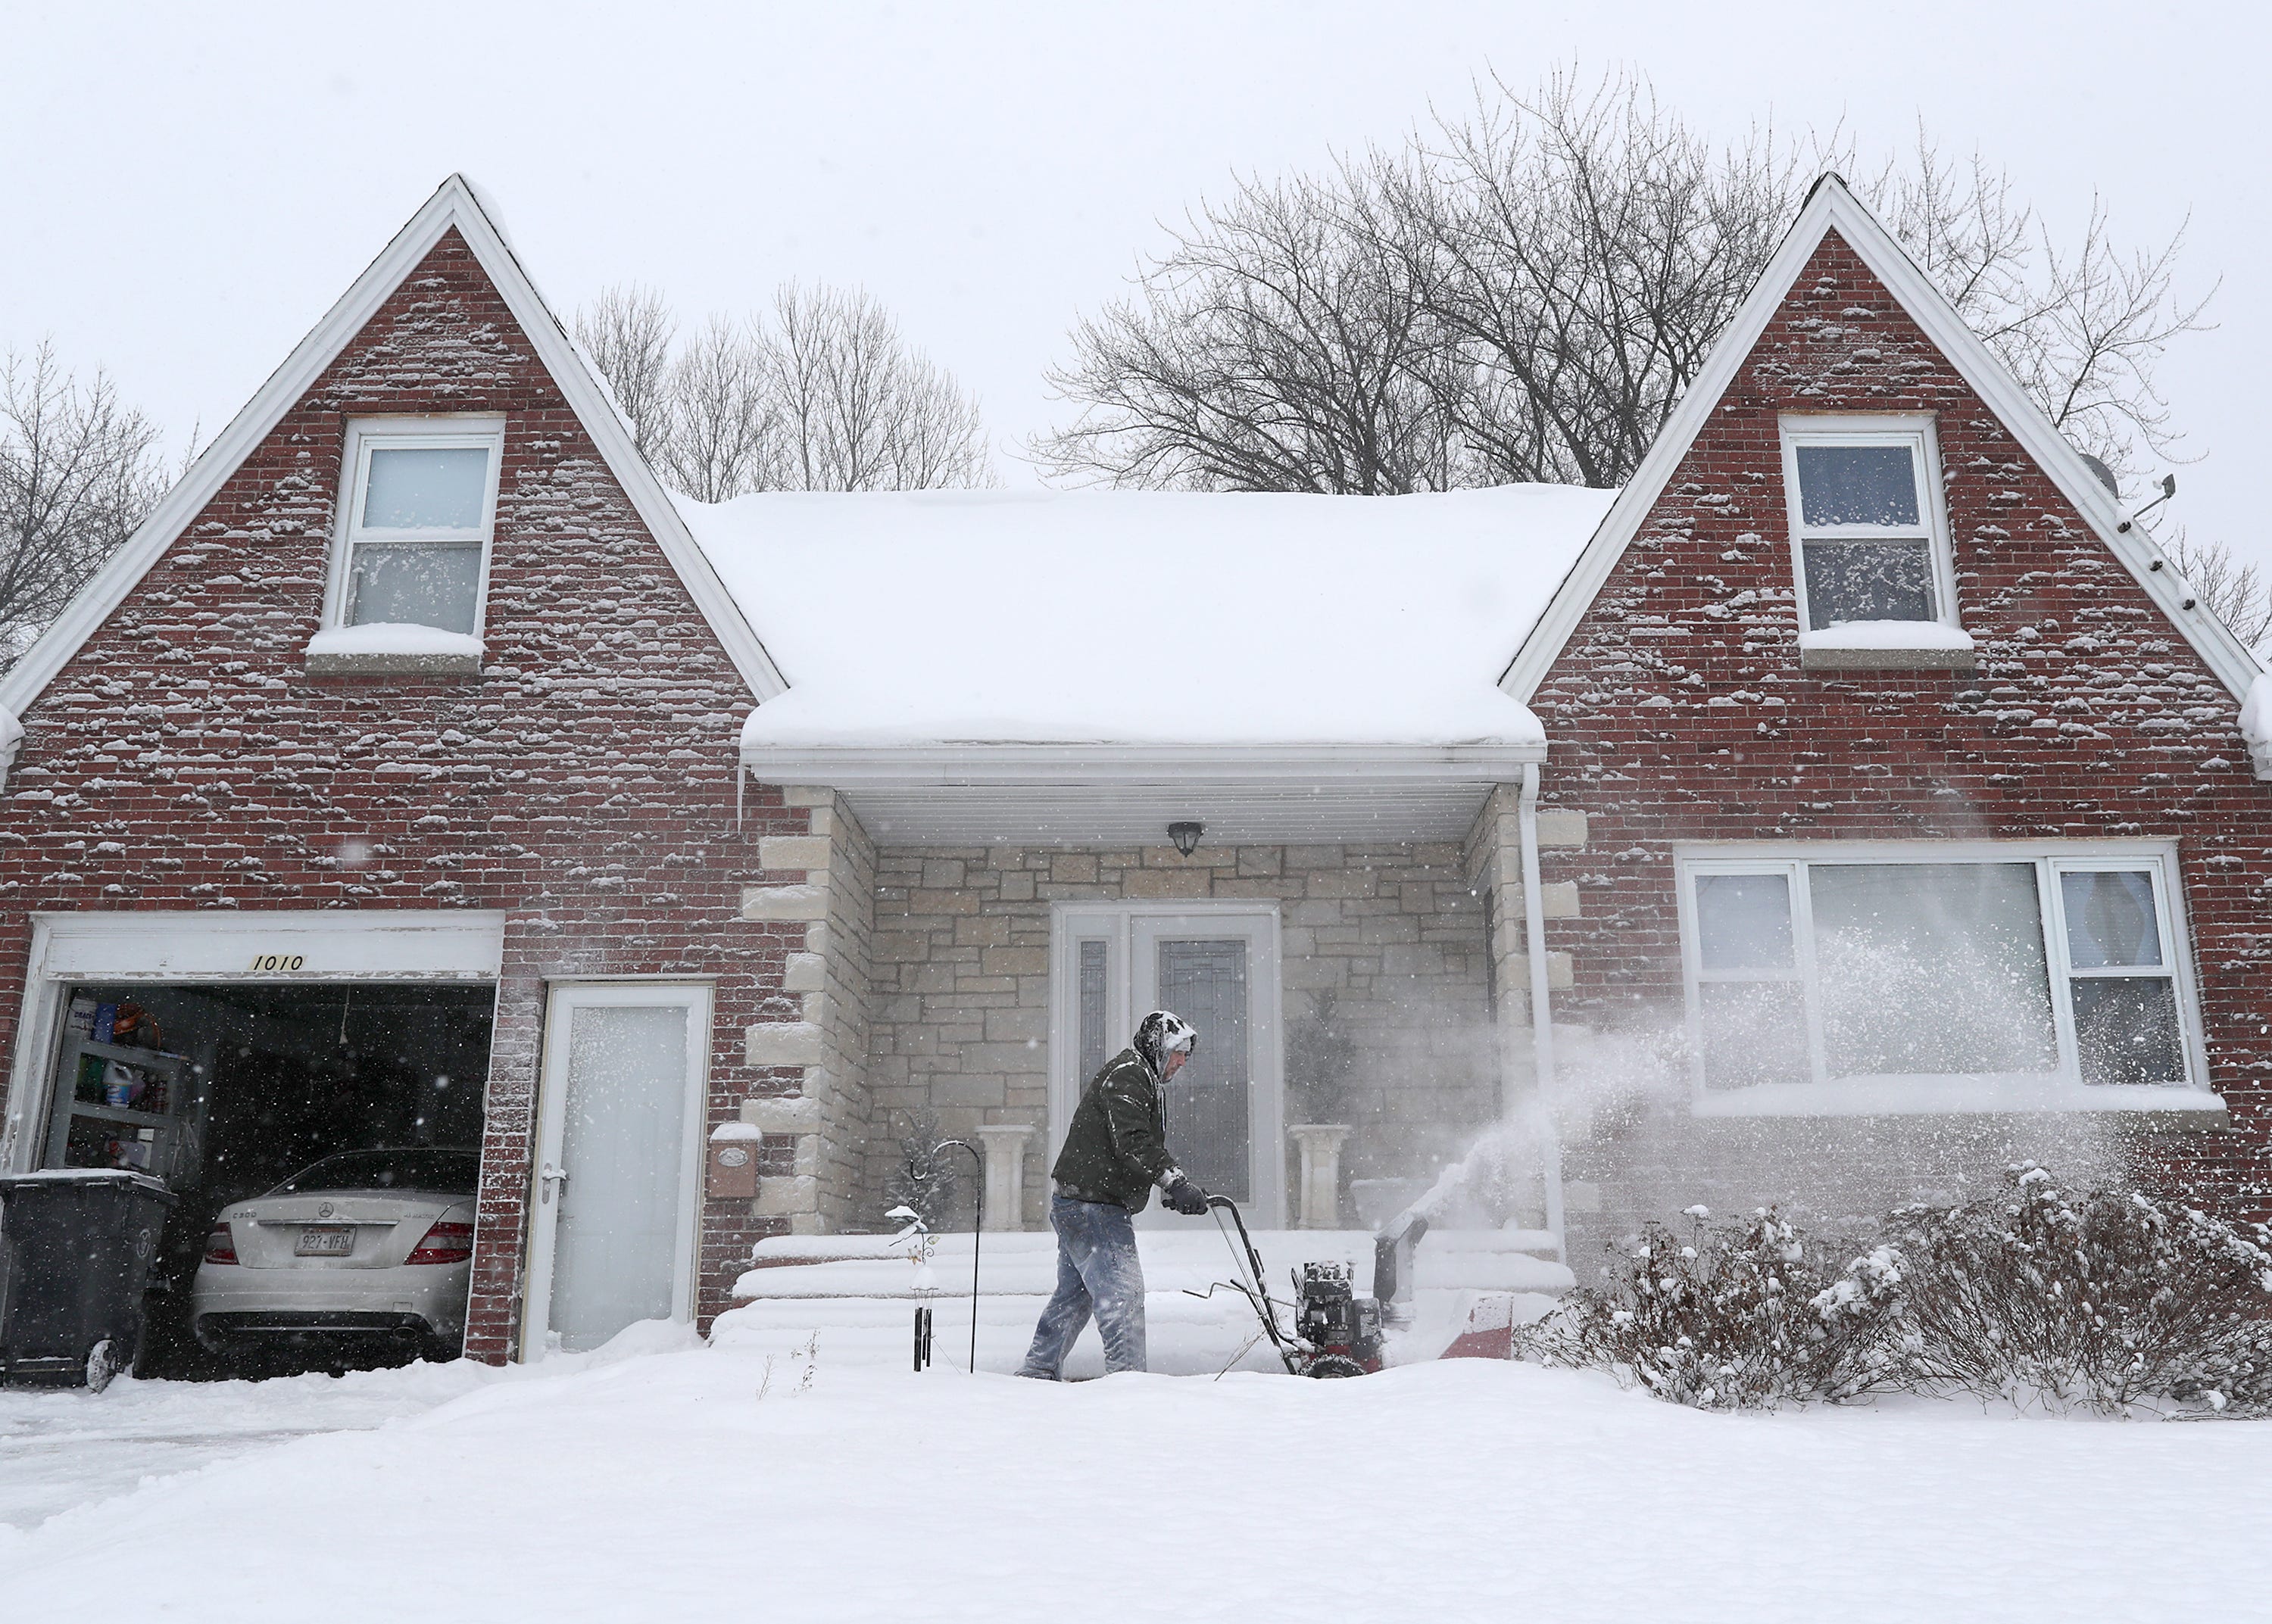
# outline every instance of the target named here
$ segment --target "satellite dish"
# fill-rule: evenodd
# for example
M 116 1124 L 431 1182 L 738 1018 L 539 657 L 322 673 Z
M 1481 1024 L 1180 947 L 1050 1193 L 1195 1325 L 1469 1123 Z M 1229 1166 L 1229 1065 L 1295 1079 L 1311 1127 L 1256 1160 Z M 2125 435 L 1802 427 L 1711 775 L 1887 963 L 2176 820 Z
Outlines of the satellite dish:
M 2121 495 L 2116 476 L 2107 464 L 2089 453 L 2080 453 L 2082 460 L 2111 495 L 2119 500 Z

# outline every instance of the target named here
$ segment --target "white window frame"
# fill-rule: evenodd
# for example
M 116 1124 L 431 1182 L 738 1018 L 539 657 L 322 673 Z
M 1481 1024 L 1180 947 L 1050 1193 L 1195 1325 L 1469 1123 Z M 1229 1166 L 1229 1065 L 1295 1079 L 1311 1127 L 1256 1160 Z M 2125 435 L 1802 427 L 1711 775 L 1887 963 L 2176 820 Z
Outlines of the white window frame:
M 355 550 L 361 545 L 463 543 L 479 546 L 473 637 L 483 637 L 505 423 L 502 414 L 355 419 L 347 425 L 339 503 L 321 625 L 327 630 L 348 627 Z M 411 447 L 431 449 L 487 449 L 490 453 L 480 524 L 471 530 L 449 532 L 365 529 L 360 520 L 373 451 Z
M 1137 963 L 1140 944 L 1183 931 L 1195 936 L 1244 937 L 1249 945 L 1250 1106 L 1250 1225 L 1277 1229 L 1287 1223 L 1285 1089 L 1283 1043 L 1281 915 L 1277 903 L 1240 900 L 1168 900 L 1144 903 L 1070 902 L 1052 904 L 1048 1144 L 1052 1164 L 1088 1078 L 1080 1075 L 1079 944 L 1085 940 L 1106 942 L 1107 1060 L 1125 1047 L 1140 1013 L 1132 1002 L 1151 979 Z
M 1674 852 L 1693 1110 L 1699 1115 L 1964 1114 L 2024 1110 L 2222 1112 L 2224 1103 L 2210 1089 L 2178 852 L 2172 842 L 1903 842 L 1678 845 Z M 2059 1059 L 2053 1072 L 2008 1076 L 1830 1078 L 1827 1069 L 1806 871 L 1811 866 L 1901 864 L 2027 863 L 2035 867 Z M 2091 870 L 2148 871 L 2153 877 L 2156 924 L 2178 1008 L 2187 1077 L 2183 1085 L 2091 1084 L 2082 1081 L 2068 980 L 2136 971 L 2081 971 L 2069 966 L 2060 873 Z M 1804 989 L 1811 1082 L 1713 1090 L 1705 1078 L 1700 987 L 1709 981 L 1797 980 Z M 1713 875 L 1782 875 L 1790 888 L 1794 965 L 1790 972 L 1707 972 L 1701 965 L 1697 878 Z
M 1801 631 L 1835 630 L 1812 624 L 1804 547 L 1807 539 L 1915 540 L 1917 530 L 1903 526 L 1842 525 L 1809 530 L 1805 522 L 1797 452 L 1802 445 L 1901 445 L 1910 449 L 1919 501 L 1919 519 L 1929 545 L 1935 615 L 1917 622 L 1961 629 L 1941 469 L 1933 419 L 1920 415 L 1866 416 L 1785 413 L 1780 421 L 1790 548 Z

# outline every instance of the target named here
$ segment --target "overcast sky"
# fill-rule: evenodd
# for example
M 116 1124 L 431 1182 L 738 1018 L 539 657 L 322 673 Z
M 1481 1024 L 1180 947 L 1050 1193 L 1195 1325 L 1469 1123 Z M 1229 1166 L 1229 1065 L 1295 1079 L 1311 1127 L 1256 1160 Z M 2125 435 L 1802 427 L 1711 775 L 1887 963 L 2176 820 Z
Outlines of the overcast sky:
M 2071 227 L 2102 192 L 2121 235 L 2156 243 L 2191 214 L 2184 278 L 2197 291 L 2221 279 L 2213 332 L 2181 341 L 2161 374 L 2190 452 L 2177 506 L 2194 533 L 2272 562 L 2254 493 L 2271 425 L 2264 28 L 2244 5 L 1796 5 L 1600 4 L 1573 7 L 1446 0 L 1001 4 L 474 5 L 129 7 L 11 4 L 0 15 L 1 346 L 53 338 L 66 361 L 102 365 L 179 439 L 224 423 L 447 172 L 462 168 L 487 188 L 538 283 L 564 314 L 609 282 L 636 279 L 663 287 L 688 315 L 754 308 L 785 277 L 863 283 L 896 310 L 908 333 L 980 394 L 998 445 L 1011 449 L 1053 414 L 1040 377 L 1075 316 L 1116 294 L 1162 221 L 1240 174 L 1315 167 L 1334 149 L 1389 140 L 1491 72 L 1526 86 L 1558 66 L 1640 68 L 1693 122 L 1733 134 L 1754 122 L 1845 126 L 1868 145 L 1905 141 L 1920 116 L 1949 148 L 1982 147 L 2055 222 Z M 1035 477 L 1005 456 L 1011 483 Z

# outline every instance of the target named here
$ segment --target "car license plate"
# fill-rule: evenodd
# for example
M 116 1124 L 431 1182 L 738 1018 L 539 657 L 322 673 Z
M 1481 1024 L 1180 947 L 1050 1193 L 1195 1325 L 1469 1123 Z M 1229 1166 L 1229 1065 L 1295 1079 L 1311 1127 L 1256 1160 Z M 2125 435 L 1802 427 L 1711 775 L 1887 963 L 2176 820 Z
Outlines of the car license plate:
M 301 1230 L 295 1248 L 295 1256 L 348 1256 L 353 1252 L 354 1230 L 348 1226 L 305 1226 Z

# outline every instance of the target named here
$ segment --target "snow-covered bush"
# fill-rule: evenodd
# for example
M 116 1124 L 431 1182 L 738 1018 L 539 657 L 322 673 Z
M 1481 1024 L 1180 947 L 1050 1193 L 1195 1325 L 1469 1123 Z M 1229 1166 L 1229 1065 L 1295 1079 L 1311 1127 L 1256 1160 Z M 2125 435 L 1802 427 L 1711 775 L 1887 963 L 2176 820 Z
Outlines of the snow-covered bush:
M 1950 1208 L 1906 1208 L 1887 1219 L 1886 1239 L 1905 1261 L 1895 1350 L 1915 1387 L 1960 1389 L 2057 1413 L 2082 1409 L 2111 1415 L 2181 1405 L 2231 1413 L 2272 1413 L 2272 1234 L 2126 1189 L 2070 1194 L 2039 1166 L 2014 1166 L 2001 1195 Z
M 1613 1259 L 1601 1287 L 1577 1292 L 1544 1322 L 1515 1333 L 1517 1355 L 1551 1364 L 1606 1369 L 1668 1401 L 1715 1409 L 1773 1407 L 1785 1402 L 1856 1397 L 1895 1373 L 1885 1326 L 1900 1296 L 1901 1260 L 1881 1248 L 1871 1251 L 1833 1278 L 1815 1244 L 1771 1208 L 1714 1227 L 1701 1207 L 1690 1209 L 1693 1236 L 1685 1241 L 1663 1225 L 1652 1225 Z

